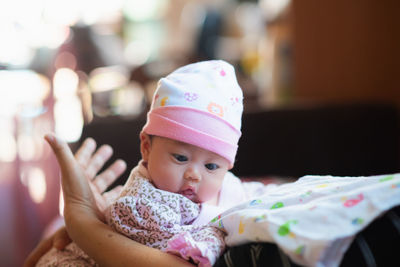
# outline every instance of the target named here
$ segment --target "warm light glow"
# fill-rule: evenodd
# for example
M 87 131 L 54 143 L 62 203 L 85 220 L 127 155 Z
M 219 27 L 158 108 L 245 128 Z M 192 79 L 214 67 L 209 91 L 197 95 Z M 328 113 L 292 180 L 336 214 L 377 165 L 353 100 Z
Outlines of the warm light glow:
M 145 0 L 147 1 L 139 0 L 126 0 L 125 2 L 124 11 L 125 15 L 130 19 L 134 21 L 143 21 L 151 19 L 158 18 L 163 15 L 165 11 L 169 1 L 165 0 Z
M 121 14 L 121 10 L 125 0 L 115 0 L 111 1 L 107 0 L 91 0 L 81 1 L 77 0 L 81 9 L 82 16 L 82 20 L 86 25 L 91 25 L 97 22 L 104 23 L 111 23 L 116 21 L 120 19 Z
M 274 19 L 275 18 L 290 4 L 291 0 L 261 0 L 259 3 L 261 9 L 264 13 L 267 19 L 270 20 Z
M 79 6 L 79 2 L 84 2 L 86 1 L 72 0 L 67 1 L 63 0 L 47 0 L 43 8 L 43 16 L 46 22 L 50 22 L 55 24 L 66 25 L 73 25 L 79 20 L 80 12 Z
M 79 78 L 77 74 L 72 70 L 67 68 L 62 68 L 57 70 L 54 76 L 53 81 L 54 91 L 54 95 L 57 100 L 60 99 L 76 95 L 77 87 L 78 89 Z
M 1 37 L 0 48 L 0 62 L 3 63 L 10 64 L 14 66 L 26 66 L 32 59 L 34 55 L 34 51 L 29 47 L 27 42 L 24 37 L 16 31 L 12 23 L 8 22 L 4 23 L 0 20 L 0 33 Z
M 81 102 L 77 95 L 79 80 L 79 75 L 72 70 L 67 68 L 61 68 L 56 71 L 53 79 L 54 95 L 56 99 L 56 102 L 54 106 L 55 131 L 58 136 L 68 142 L 75 142 L 80 138 L 83 125 L 83 115 Z
M 26 134 L 20 134 L 18 137 L 17 145 L 19 158 L 24 161 L 29 161 L 34 159 L 36 155 L 36 151 L 35 142 L 33 136 Z
M 20 0 L 16 1 L 8 1 L 2 4 L 0 10 L 0 34 L 2 37 L 0 44 L 0 62 L 8 64 L 12 66 L 28 67 L 35 53 L 35 48 L 42 47 L 56 48 L 65 41 L 69 34 L 69 29 L 65 25 L 53 23 L 45 20 L 43 14 L 44 7 L 47 3 L 43 0 Z
M 105 0 L 71 0 L 67 1 L 63 0 L 27 0 L 7 1 L 3 0 L 0 9 L 0 34 L 1 38 L 0 47 L 0 62 L 12 66 L 28 68 L 34 57 L 37 48 L 46 47 L 52 49 L 56 49 L 66 41 L 72 35 L 68 27 L 76 24 L 91 25 L 98 23 L 116 23 L 120 20 L 123 7 L 125 0 L 115 0 L 111 1 Z M 158 2 L 154 0 L 150 2 Z
M 6 129 L 3 124 L 0 124 L 4 127 L 0 130 L 0 161 L 7 162 L 12 162 L 15 160 L 17 153 L 17 147 L 16 142 L 11 130 L 10 129 Z
M 51 88 L 50 81 L 47 77 L 41 74 L 37 74 L 37 77 L 38 75 L 40 81 L 41 89 L 40 95 L 39 95 L 42 100 L 44 100 L 49 96 Z
M 48 21 L 52 23 L 60 24 L 65 25 L 72 25 L 77 23 L 77 22 L 86 24 L 87 25 L 91 25 L 97 22 L 102 21 L 110 17 L 115 17 L 117 13 L 119 13 L 123 5 L 124 0 L 115 0 L 111 1 L 105 0 L 87 0 L 83 1 L 79 0 L 71 0 L 67 1 L 63 0 L 47 0 L 44 9 L 44 18 Z
M 145 63 L 150 59 L 151 53 L 151 47 L 144 42 L 140 40 L 136 40 L 138 41 L 133 41 L 129 43 L 126 47 L 124 51 L 124 56 L 128 64 L 132 66 L 136 66 L 141 65 Z
M 145 98 L 144 90 L 139 84 L 135 83 L 131 83 L 130 85 L 125 88 L 118 90 L 114 96 L 113 101 L 115 104 L 115 113 L 123 115 L 138 115 L 143 111 L 144 107 L 144 96 Z
M 55 133 L 61 138 L 68 142 L 73 142 L 78 141 L 80 137 L 82 132 L 83 124 L 83 118 L 81 102 L 77 96 L 73 96 L 66 99 L 63 99 L 56 102 L 54 107 L 55 129 Z
M 48 24 L 42 23 L 37 25 L 26 25 L 24 31 L 24 37 L 29 45 L 34 48 L 39 48 L 44 46 L 50 48 L 54 49 L 58 47 L 67 40 L 71 33 L 70 29 L 66 26 L 62 25 Z
M 30 114 L 22 114 L 25 116 L 35 116 L 40 114 L 43 112 L 42 107 L 42 102 L 48 95 L 50 88 L 49 83 L 47 78 L 32 71 L 26 70 L 21 70 L 17 71 L 0 71 L 0 115 L 7 116 L 14 116 L 18 108 L 26 113 L 29 106 Z M 20 108 L 24 106 L 23 110 Z
M 90 88 L 92 92 L 100 92 L 115 89 L 125 85 L 128 81 L 128 71 L 121 67 L 116 66 L 112 67 L 108 67 L 98 68 L 94 70 L 90 73 L 89 84 Z
M 28 185 L 28 190 L 31 197 L 34 202 L 39 203 L 40 203 L 45 199 L 47 187 L 44 172 L 39 168 L 31 168 L 33 169 L 29 170 L 27 179 Z

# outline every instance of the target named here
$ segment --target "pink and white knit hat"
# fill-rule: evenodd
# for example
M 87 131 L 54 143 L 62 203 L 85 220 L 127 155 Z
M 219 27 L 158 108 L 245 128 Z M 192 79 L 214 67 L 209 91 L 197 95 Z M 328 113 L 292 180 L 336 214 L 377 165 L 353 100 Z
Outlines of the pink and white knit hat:
M 241 135 L 241 118 L 243 110 L 243 93 L 237 82 L 234 67 L 225 61 L 215 60 L 201 62 L 187 65 L 178 69 L 159 81 L 157 89 L 154 94 L 151 108 L 147 115 L 147 122 L 143 129 L 147 134 L 160 136 L 191 144 L 218 154 L 227 159 L 232 167 L 235 159 L 238 141 Z

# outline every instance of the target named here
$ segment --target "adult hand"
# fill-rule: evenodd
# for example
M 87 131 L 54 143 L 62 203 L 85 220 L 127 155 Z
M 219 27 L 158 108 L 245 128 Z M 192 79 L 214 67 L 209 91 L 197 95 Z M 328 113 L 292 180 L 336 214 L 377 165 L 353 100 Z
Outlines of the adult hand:
M 97 220 L 104 221 L 104 216 L 99 209 L 96 203 L 95 198 L 88 181 L 85 172 L 72 153 L 66 142 L 58 138 L 55 135 L 49 134 L 44 137 L 51 147 L 56 157 L 60 167 L 61 173 L 61 182 L 64 199 L 64 218 L 67 230 L 71 238 L 75 240 L 73 235 L 78 231 L 74 231 L 79 227 L 79 221 L 82 219 Z
M 107 200 L 117 196 L 122 187 L 121 185 L 106 193 L 108 194 L 106 199 L 103 194 L 108 187 L 110 185 L 126 170 L 126 163 L 122 160 L 117 160 L 104 171 L 100 174 L 96 175 L 112 155 L 113 151 L 109 145 L 102 145 L 96 152 L 96 142 L 91 138 L 87 138 L 75 154 L 75 159 L 84 171 L 84 173 L 92 191 L 98 207 L 101 212 L 107 207 Z
M 107 197 L 104 197 L 104 191 L 126 170 L 126 163 L 122 160 L 117 160 L 105 170 L 99 174 L 97 174 L 111 156 L 113 152 L 111 147 L 107 145 L 102 145 L 96 152 L 96 142 L 91 138 L 87 138 L 75 154 L 75 159 L 81 167 L 89 184 L 99 210 L 103 211 L 107 205 L 108 199 L 112 199 L 119 195 L 122 186 L 118 186 L 106 193 Z M 53 247 L 54 247 L 60 250 L 64 249 L 71 241 L 65 227 L 62 227 L 49 237 L 42 240 L 30 254 L 26 260 L 24 265 L 25 267 L 34 266 L 43 255 Z

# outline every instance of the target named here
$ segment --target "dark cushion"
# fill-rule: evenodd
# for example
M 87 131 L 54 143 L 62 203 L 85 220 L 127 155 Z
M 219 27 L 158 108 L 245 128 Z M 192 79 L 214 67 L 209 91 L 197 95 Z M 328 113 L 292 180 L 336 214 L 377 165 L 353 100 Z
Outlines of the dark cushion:
M 257 113 L 244 114 L 242 131 L 237 158 L 233 171 L 236 175 L 243 176 L 276 175 L 297 177 L 308 174 L 327 174 L 341 176 L 357 176 L 399 172 L 400 157 L 399 152 L 400 148 L 399 141 L 400 136 L 398 110 L 394 106 L 361 104 L 359 105 L 337 105 L 313 107 L 304 107 L 270 110 Z
M 239 147 L 235 165 L 232 171 L 240 177 L 274 176 L 297 177 L 308 174 L 327 174 L 341 176 L 357 176 L 392 173 L 400 171 L 399 140 L 400 136 L 398 110 L 394 106 L 380 105 L 340 105 L 284 108 L 274 109 L 252 113 L 245 113 L 243 117 L 242 136 L 239 142 Z M 125 118 L 117 117 L 97 118 L 83 128 L 82 140 L 89 136 L 94 137 L 99 144 L 109 144 L 114 148 L 115 154 L 112 159 L 121 158 L 127 162 L 128 168 L 124 175 L 116 182 L 122 185 L 129 173 L 130 169 L 136 165 L 140 158 L 139 134 L 147 118 L 143 115 L 137 118 Z

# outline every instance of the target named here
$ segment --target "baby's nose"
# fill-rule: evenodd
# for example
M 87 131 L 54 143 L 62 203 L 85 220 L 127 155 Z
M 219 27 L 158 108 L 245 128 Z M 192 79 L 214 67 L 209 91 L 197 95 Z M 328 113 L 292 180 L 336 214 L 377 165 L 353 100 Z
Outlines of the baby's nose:
M 200 181 L 201 179 L 201 175 L 197 167 L 195 166 L 188 166 L 184 174 L 184 178 L 187 180 L 196 181 Z

